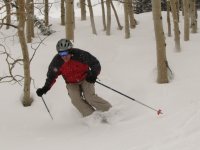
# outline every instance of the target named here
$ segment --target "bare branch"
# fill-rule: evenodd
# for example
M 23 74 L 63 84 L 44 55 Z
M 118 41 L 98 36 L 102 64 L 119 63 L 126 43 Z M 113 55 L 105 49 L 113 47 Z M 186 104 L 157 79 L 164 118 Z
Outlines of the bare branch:
M 0 23 L 0 27 L 1 29 L 3 25 L 7 25 L 17 29 L 18 27 L 16 25 L 5 23 Z
M 8 68 L 8 73 L 9 71 L 8 75 L 6 75 L 2 77 L 0 77 L 0 83 L 11 82 L 15 84 L 15 83 L 19 83 L 17 84 L 21 85 L 21 81 L 25 78 L 23 76 L 19 75 L 14 75 L 13 72 L 14 69 L 17 64 L 20 65 L 22 65 L 23 60 L 21 59 L 15 59 L 12 57 L 11 56 L 7 51 L 4 45 L 0 44 L 1 48 L 2 46 L 4 50 L 2 51 L 0 51 L 0 55 L 5 55 L 6 58 L 5 58 Z

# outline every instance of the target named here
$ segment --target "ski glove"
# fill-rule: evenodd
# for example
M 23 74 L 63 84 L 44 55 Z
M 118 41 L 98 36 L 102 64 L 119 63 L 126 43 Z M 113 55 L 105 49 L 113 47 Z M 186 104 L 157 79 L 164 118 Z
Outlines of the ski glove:
M 43 88 L 38 88 L 36 92 L 39 97 L 42 97 L 43 94 L 46 94 L 49 89 L 50 88 L 48 88 L 44 86 Z
M 86 78 L 86 81 L 90 83 L 95 83 L 97 78 L 97 75 L 91 71 L 88 71 Z

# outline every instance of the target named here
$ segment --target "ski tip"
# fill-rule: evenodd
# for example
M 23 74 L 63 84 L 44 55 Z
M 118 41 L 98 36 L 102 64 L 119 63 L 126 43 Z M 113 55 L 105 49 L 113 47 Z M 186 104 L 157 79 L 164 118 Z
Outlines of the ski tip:
M 161 109 L 160 108 L 157 112 L 157 115 L 163 114 Z

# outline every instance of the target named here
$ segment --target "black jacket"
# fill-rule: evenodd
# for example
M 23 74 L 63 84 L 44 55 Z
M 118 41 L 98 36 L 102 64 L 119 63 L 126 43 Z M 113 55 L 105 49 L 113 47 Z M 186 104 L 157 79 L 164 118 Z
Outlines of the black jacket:
M 49 89 L 50 89 L 55 82 L 56 82 L 56 78 L 60 75 L 62 75 L 66 83 L 76 83 L 80 82 L 85 79 L 86 76 L 88 71 L 90 70 L 93 74 L 97 76 L 100 72 L 101 70 L 101 66 L 97 58 L 90 54 L 90 53 L 80 49 L 74 48 L 73 48 L 69 50 L 69 54 L 71 54 L 71 58 L 69 62 L 64 62 L 64 61 L 57 53 L 51 62 L 48 69 L 46 82 L 45 83 L 45 87 Z

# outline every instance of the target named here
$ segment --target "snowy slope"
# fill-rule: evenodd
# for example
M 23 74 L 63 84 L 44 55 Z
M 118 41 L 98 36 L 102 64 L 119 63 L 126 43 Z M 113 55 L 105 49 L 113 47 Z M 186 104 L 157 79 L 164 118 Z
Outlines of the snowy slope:
M 124 39 L 124 31 L 118 31 L 115 20 L 113 19 L 111 36 L 106 36 L 102 29 L 101 17 L 97 15 L 95 18 L 98 35 L 92 35 L 89 20 L 81 22 L 79 17 L 76 18 L 76 29 L 74 46 L 87 50 L 96 56 L 100 61 L 102 65 L 102 71 L 99 77 L 101 82 L 134 98 L 156 109 L 162 109 L 164 114 L 159 116 L 152 110 L 124 97 L 97 84 L 96 85 L 96 92 L 101 96 L 108 100 L 113 106 L 111 110 L 105 114 L 109 120 L 109 124 L 100 123 L 99 119 L 94 115 L 83 119 L 72 105 L 68 96 L 63 79 L 60 77 L 52 88 L 44 97 L 45 100 L 55 120 L 51 119 L 40 98 L 36 96 L 35 90 L 44 84 L 48 65 L 55 54 L 55 45 L 58 40 L 65 36 L 64 27 L 59 25 L 59 19 L 55 18 L 56 13 L 51 19 L 52 27 L 57 32 L 47 38 L 37 51 L 36 56 L 31 65 L 31 74 L 34 79 L 36 87 L 32 86 L 32 94 L 35 100 L 32 106 L 25 108 L 21 106 L 20 99 L 23 88 L 17 85 L 0 84 L 0 149 L 5 150 L 64 150 L 68 149 L 73 150 L 172 150 L 195 150 L 199 149 L 200 127 L 200 96 L 199 92 L 200 86 L 200 70 L 198 66 L 200 63 L 199 55 L 200 57 L 199 45 L 200 37 L 199 33 L 191 35 L 191 39 L 188 43 L 183 41 L 183 34 L 181 35 L 182 52 L 176 53 L 174 49 L 174 42 L 173 37 L 166 37 L 167 49 L 167 57 L 171 68 L 174 74 L 174 79 L 168 84 L 156 84 L 156 54 L 154 32 L 151 12 L 135 16 L 139 23 L 135 30 L 131 30 L 131 39 Z M 9 49 L 13 54 L 20 49 L 17 39 L 8 38 L 4 43 L 8 44 Z M 6 72 L 6 68 L 1 65 L 1 74 Z M 164 24 L 167 13 L 163 12 Z M 183 33 L 183 22 L 181 19 L 181 29 Z M 8 30 L 3 33 L 8 35 Z M 2 57 L 0 61 L 4 65 Z

